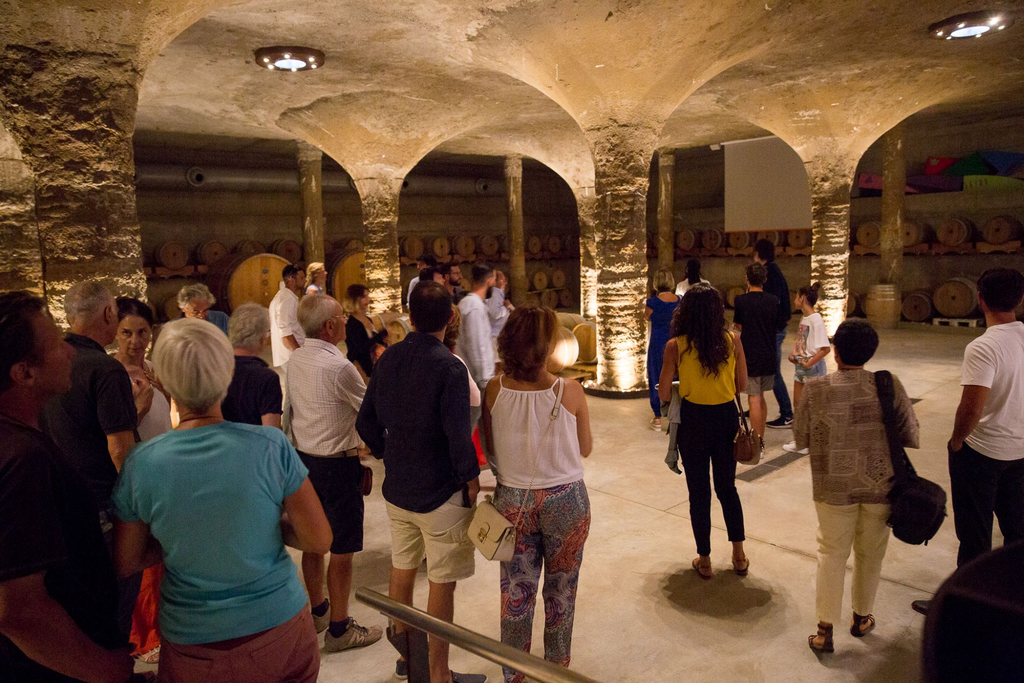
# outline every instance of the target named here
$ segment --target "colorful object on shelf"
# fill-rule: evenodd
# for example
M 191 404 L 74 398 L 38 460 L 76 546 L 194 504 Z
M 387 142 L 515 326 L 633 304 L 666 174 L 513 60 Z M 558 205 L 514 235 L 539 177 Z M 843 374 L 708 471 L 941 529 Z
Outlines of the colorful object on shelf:
M 950 167 L 943 171 L 943 175 L 961 176 L 978 175 L 989 175 L 993 173 L 994 169 L 985 160 L 979 152 L 974 153 L 961 159 Z
M 987 191 L 1008 192 L 1024 190 L 1024 180 L 1015 178 L 1010 178 L 994 175 L 971 175 L 963 177 L 964 185 L 964 191 Z
M 940 174 L 954 165 L 959 159 L 955 158 L 937 157 L 928 157 L 925 166 L 925 173 L 928 175 Z
M 858 179 L 858 187 L 861 189 L 882 191 L 882 184 L 883 180 L 881 175 L 869 173 L 860 173 Z M 905 193 L 909 194 L 913 194 L 918 191 L 908 185 L 905 187 Z
M 907 178 L 907 184 L 912 188 L 915 193 L 958 192 L 963 190 L 963 178 L 958 176 L 940 175 L 920 175 Z
M 1024 154 L 1020 153 L 1000 151 L 980 151 L 979 153 L 986 163 L 993 167 L 997 175 L 1002 176 L 1012 176 L 1016 170 L 1024 166 Z

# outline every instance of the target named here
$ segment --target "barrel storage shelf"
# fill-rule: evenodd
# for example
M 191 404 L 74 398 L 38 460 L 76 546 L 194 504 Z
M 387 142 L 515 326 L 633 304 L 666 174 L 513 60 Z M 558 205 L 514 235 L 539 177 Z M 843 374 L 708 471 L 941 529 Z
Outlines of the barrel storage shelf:
M 691 228 L 683 228 L 675 232 L 674 244 L 676 260 L 690 257 L 727 256 L 752 257 L 754 244 L 760 239 L 767 239 L 777 247 L 777 256 L 809 256 L 811 244 L 811 229 L 793 230 L 763 231 L 733 231 L 727 232 L 717 229 L 698 230 Z M 656 247 L 649 245 L 651 253 L 649 258 L 653 259 L 656 254 Z

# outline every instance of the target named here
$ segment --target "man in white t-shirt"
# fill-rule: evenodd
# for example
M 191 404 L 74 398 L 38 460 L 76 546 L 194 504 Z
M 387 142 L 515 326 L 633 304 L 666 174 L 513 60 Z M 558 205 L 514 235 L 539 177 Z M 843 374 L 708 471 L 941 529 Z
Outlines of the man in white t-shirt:
M 304 271 L 299 267 L 289 264 L 282 270 L 282 281 L 279 290 L 271 302 L 269 308 L 273 364 L 276 368 L 285 366 L 292 352 L 301 346 L 306 337 L 297 319 L 300 292 L 304 291 L 306 280 Z
M 1024 274 L 1008 268 L 995 268 L 985 272 L 978 281 L 979 305 L 985 316 L 987 330 L 968 345 L 965 352 L 961 382 L 963 390 L 949 447 L 949 464 L 955 527 L 960 544 L 957 561 L 959 566 L 992 549 L 993 515 L 998 518 L 1005 544 L 1024 539 L 1024 323 L 1016 320 L 1015 311 L 1024 297 Z

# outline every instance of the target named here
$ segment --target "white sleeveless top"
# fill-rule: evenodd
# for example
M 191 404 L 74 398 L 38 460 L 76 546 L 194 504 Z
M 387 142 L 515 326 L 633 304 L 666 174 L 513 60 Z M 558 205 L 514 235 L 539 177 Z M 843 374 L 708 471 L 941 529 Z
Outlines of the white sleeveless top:
M 573 483 L 583 479 L 584 471 L 578 438 L 576 417 L 560 404 L 563 391 L 562 378 L 548 389 L 528 391 L 505 388 L 500 376 L 500 390 L 491 412 L 494 451 L 491 455 L 499 484 L 507 487 L 538 490 Z

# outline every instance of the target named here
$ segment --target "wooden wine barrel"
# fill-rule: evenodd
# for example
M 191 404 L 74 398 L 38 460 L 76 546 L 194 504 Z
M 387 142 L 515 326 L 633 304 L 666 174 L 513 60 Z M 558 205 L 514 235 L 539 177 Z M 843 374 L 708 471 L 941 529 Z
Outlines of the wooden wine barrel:
M 860 224 L 855 231 L 855 239 L 857 244 L 864 247 L 878 247 L 881 239 L 881 227 L 879 222 L 875 221 L 871 221 Z
M 197 262 L 202 265 L 211 266 L 217 262 L 228 254 L 228 250 L 225 244 L 216 240 L 207 240 L 199 244 L 195 250 L 195 257 Z
M 937 238 L 940 243 L 947 246 L 958 246 L 971 241 L 974 233 L 974 226 L 969 220 L 959 217 L 952 217 L 942 223 L 936 231 Z
M 933 232 L 927 224 L 911 219 L 904 219 L 902 226 L 902 238 L 904 247 L 910 247 L 927 242 L 933 238 Z
M 689 251 L 695 248 L 698 242 L 698 235 L 695 230 L 688 228 L 684 228 L 675 234 L 675 243 L 678 248 L 684 251 Z
M 562 238 L 556 235 L 552 235 L 547 237 L 547 250 L 553 254 L 560 254 L 562 250 L 563 244 Z
M 1004 244 L 1012 240 L 1019 239 L 1023 231 L 1021 222 L 1012 216 L 1004 215 L 1000 215 L 989 219 L 982 227 L 982 236 L 985 242 L 992 244 Z
M 536 268 L 531 276 L 531 283 L 532 289 L 536 291 L 545 290 L 549 287 L 550 283 L 549 272 L 550 274 L 550 268 L 541 265 L 540 267 Z
M 725 239 L 723 231 L 711 229 L 709 230 L 703 230 L 701 233 L 701 243 L 704 248 L 711 250 L 718 249 L 722 247 Z
M 568 308 L 572 306 L 572 297 L 571 292 L 567 289 L 562 289 L 558 291 L 558 307 L 563 308 Z
M 526 252 L 535 255 L 540 254 L 543 250 L 544 243 L 541 237 L 536 235 L 533 235 L 526 237 L 525 244 Z
M 276 254 L 262 253 L 260 254 L 233 254 L 221 260 L 210 269 L 207 284 L 217 300 L 216 307 L 229 313 L 241 304 L 255 302 L 267 307 L 279 290 L 279 286 L 282 281 L 282 269 L 290 263 Z
M 556 267 L 552 267 L 549 276 L 549 283 L 550 287 L 558 289 L 564 288 L 566 285 L 566 276 L 564 271 Z
M 772 243 L 776 247 L 780 247 L 785 246 L 785 233 L 780 231 L 773 231 L 759 231 L 757 234 L 757 239 L 760 240 L 764 239 Z
M 153 304 L 160 320 L 172 320 L 182 316 L 177 304 L 177 295 L 181 288 L 187 285 L 198 284 L 200 280 L 189 278 L 155 278 L 147 280 L 146 298 Z
M 726 303 L 730 308 L 734 306 L 736 297 L 745 293 L 746 292 L 746 288 L 742 286 L 731 286 L 726 291 Z
M 851 292 L 847 295 L 845 308 L 847 317 L 852 316 L 857 311 L 858 303 L 858 299 L 857 295 Z
M 529 291 L 524 297 L 524 302 L 529 305 L 540 306 L 540 301 L 539 295 L 537 292 Z
M 579 348 L 579 361 L 586 363 L 593 363 L 597 361 L 597 331 L 596 324 L 591 321 L 585 321 L 572 328 L 573 335 L 576 337 Z
M 879 283 L 870 286 L 867 298 L 865 302 L 865 313 L 868 320 L 874 327 L 889 329 L 896 327 L 900 319 L 901 309 L 902 304 L 898 297 L 896 285 Z
M 169 269 L 176 270 L 183 268 L 187 265 L 189 256 L 188 251 L 182 244 L 172 241 L 168 241 L 159 245 L 154 252 L 154 256 L 155 260 L 158 265 Z
M 812 230 L 792 230 L 787 233 L 787 241 L 789 246 L 795 248 L 803 249 L 812 246 Z
M 558 307 L 558 290 L 549 289 L 540 293 L 540 302 L 542 306 L 553 310 Z
M 477 241 L 477 248 L 479 253 L 488 258 L 494 258 L 499 254 L 500 248 L 500 244 L 498 238 L 492 235 L 483 235 Z
M 933 297 L 934 308 L 942 317 L 951 318 L 965 318 L 970 316 L 975 312 L 977 305 L 977 289 L 975 281 L 970 279 L 957 277 L 949 280 L 940 285 L 935 291 Z
M 289 262 L 294 264 L 302 261 L 303 251 L 303 247 L 299 242 L 288 239 L 279 239 L 272 242 L 269 246 L 269 251 L 283 258 Z
M 746 232 L 728 232 L 728 238 L 729 246 L 734 249 L 743 249 L 752 246 L 755 240 L 756 233 Z
M 563 327 L 558 327 L 555 332 L 556 336 L 555 347 L 548 361 L 547 368 L 550 373 L 557 374 L 566 368 L 576 363 L 579 357 L 579 344 L 573 332 Z
M 413 330 L 408 316 L 401 316 L 391 320 L 385 324 L 388 331 L 388 344 L 392 345 L 402 341 Z
M 354 238 L 340 240 L 336 245 L 336 250 L 340 250 L 345 249 L 355 251 L 364 251 L 365 247 L 364 242 L 360 239 Z
M 343 250 L 328 254 L 325 265 L 328 273 L 327 284 L 328 293 L 340 300 L 345 296 L 347 288 L 353 284 L 366 284 L 365 269 L 365 253 L 361 251 Z
M 901 309 L 903 317 L 912 322 L 923 322 L 931 318 L 933 314 L 932 297 L 930 293 L 924 290 L 917 290 L 904 296 Z
M 559 324 L 567 329 L 572 330 L 577 326 L 585 322 L 584 318 L 579 314 L 560 312 L 556 314 Z
M 477 247 L 476 241 L 473 237 L 466 235 L 459 235 L 452 240 L 452 244 L 456 253 L 464 258 L 471 258 L 475 256 Z
M 424 241 L 419 237 L 410 235 L 401 239 L 400 246 L 402 255 L 411 259 L 418 259 L 424 254 Z
M 433 238 L 429 243 L 428 252 L 439 258 L 445 257 L 449 255 L 451 251 L 451 246 L 450 242 L 447 238 L 442 236 Z
M 243 240 L 235 244 L 233 251 L 235 254 L 250 255 L 260 254 L 266 252 L 262 243 L 255 240 Z

